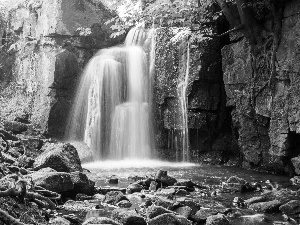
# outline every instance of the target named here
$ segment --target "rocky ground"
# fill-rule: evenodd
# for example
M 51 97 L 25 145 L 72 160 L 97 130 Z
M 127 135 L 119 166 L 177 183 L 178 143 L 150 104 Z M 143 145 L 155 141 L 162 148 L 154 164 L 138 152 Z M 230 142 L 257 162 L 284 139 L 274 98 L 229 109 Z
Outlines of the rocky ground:
M 296 176 L 291 179 L 291 185 L 289 189 L 283 188 L 275 185 L 271 182 L 257 183 L 249 183 L 245 180 L 238 177 L 231 177 L 225 182 L 215 185 L 204 183 L 197 183 L 190 180 L 178 180 L 168 175 L 167 171 L 159 170 L 153 176 L 137 177 L 130 177 L 131 183 L 127 188 L 105 187 L 95 187 L 95 181 L 90 180 L 87 175 L 90 172 L 82 168 L 80 159 L 76 148 L 71 144 L 57 142 L 37 134 L 26 123 L 18 121 L 4 123 L 0 130 L 0 161 L 0 225 L 5 224 L 115 224 L 137 225 L 176 224 L 180 225 L 191 224 L 223 225 L 232 224 L 300 224 L 300 177 Z M 231 195 L 236 198 L 229 202 L 219 200 L 223 194 Z M 107 183 L 112 184 L 118 183 L 117 175 L 108 178 Z M 241 193 L 253 193 L 252 198 L 244 199 L 239 197 Z M 281 222 L 274 220 L 271 215 L 275 214 L 281 218 Z M 247 222 L 247 218 L 251 218 L 252 223 Z

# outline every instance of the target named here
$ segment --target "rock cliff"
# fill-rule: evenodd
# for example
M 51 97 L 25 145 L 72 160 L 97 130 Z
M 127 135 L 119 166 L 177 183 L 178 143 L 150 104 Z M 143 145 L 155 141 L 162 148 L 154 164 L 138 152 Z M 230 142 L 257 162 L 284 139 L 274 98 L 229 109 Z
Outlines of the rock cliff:
M 2 53 L 3 57 L 0 77 L 1 81 L 1 119 L 11 120 L 26 113 L 34 127 L 44 133 L 59 138 L 63 137 L 69 111 L 71 107 L 74 94 L 81 71 L 96 50 L 118 44 L 120 40 L 109 38 L 111 31 L 104 23 L 114 15 L 101 4 L 95 4 L 89 0 L 37 0 L 35 1 L 23 1 L 16 7 L 10 10 L 6 29 L 2 30 L 2 41 L 4 45 Z

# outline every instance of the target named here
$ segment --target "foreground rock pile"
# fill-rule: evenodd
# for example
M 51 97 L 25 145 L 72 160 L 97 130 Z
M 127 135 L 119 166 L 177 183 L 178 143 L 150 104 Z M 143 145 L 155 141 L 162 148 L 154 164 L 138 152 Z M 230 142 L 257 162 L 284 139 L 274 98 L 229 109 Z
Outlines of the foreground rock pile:
M 196 183 L 190 180 L 182 179 L 176 179 L 163 170 L 159 170 L 151 176 L 145 177 L 132 176 L 128 178 L 132 182 L 125 188 L 112 187 L 118 183 L 118 175 L 113 175 L 106 180 L 110 187 L 97 187 L 94 182 L 88 178 L 89 172 L 83 169 L 76 149 L 72 144 L 55 142 L 40 136 L 30 136 L 23 133 L 19 135 L 13 126 L 10 132 L 0 130 L 1 149 L 0 154 L 0 225 L 5 224 L 92 224 L 158 225 L 176 224 L 180 225 L 199 224 L 215 225 L 238 224 L 298 224 L 300 211 L 300 177 L 291 178 L 291 189 L 282 188 L 271 182 L 248 183 L 245 179 L 234 176 L 218 184 Z M 276 223 L 273 219 L 268 216 L 275 213 L 282 218 L 280 223 Z M 255 223 L 246 222 L 249 218 Z

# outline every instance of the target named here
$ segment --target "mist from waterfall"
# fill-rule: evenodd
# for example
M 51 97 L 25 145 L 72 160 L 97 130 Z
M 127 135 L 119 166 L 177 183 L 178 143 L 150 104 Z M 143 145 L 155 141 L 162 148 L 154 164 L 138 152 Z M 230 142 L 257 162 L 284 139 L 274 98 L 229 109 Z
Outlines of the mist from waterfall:
M 150 118 L 151 118 L 151 95 L 152 81 L 150 69 L 151 62 L 150 55 L 146 53 L 147 44 L 151 46 L 149 52 L 153 51 L 152 42 L 150 38 L 142 27 L 136 27 L 129 32 L 126 38 L 124 46 L 101 50 L 92 58 L 86 67 L 79 86 L 76 99 L 76 104 L 73 109 L 72 117 L 69 128 L 69 139 L 84 141 L 93 152 L 94 160 L 100 160 L 111 159 L 116 160 L 129 158 L 130 159 L 147 159 L 151 157 L 152 129 Z M 148 33 L 154 35 L 153 31 Z

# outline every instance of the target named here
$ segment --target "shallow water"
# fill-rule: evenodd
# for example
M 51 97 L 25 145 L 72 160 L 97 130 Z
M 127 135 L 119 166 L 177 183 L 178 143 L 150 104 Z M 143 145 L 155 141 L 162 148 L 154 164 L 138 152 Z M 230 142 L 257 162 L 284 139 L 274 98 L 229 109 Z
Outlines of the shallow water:
M 87 169 L 92 172 L 88 174 L 89 178 L 95 181 L 97 186 L 105 187 L 105 186 L 125 188 L 131 183 L 134 182 L 128 177 L 143 177 L 147 176 L 150 177 L 155 175 L 156 171 L 160 169 L 167 170 L 169 175 L 178 179 L 190 179 L 195 182 L 211 185 L 218 185 L 227 180 L 231 176 L 237 176 L 244 179 L 249 182 L 260 182 L 265 185 L 265 181 L 270 180 L 275 185 L 281 187 L 288 187 L 290 184 L 289 177 L 285 176 L 268 174 L 261 172 L 251 171 L 236 167 L 211 166 L 188 163 L 175 163 L 150 160 L 124 160 L 120 161 L 106 161 L 83 164 L 83 168 Z M 214 200 L 216 200 L 225 206 L 234 209 L 239 215 L 235 218 L 231 218 L 232 223 L 237 225 L 264 224 L 274 224 L 274 221 L 283 221 L 282 215 L 280 213 L 274 214 L 256 214 L 250 210 L 244 209 L 240 210 L 232 205 L 232 201 L 234 197 L 239 197 L 246 199 L 261 194 L 258 192 L 252 192 L 248 193 L 223 193 L 215 197 Z M 133 194 L 128 196 L 133 203 L 133 208 L 138 208 L 138 205 L 144 201 L 137 195 Z M 107 184 L 107 178 L 113 175 L 120 179 L 118 184 Z M 188 198 L 195 198 L 191 194 Z

